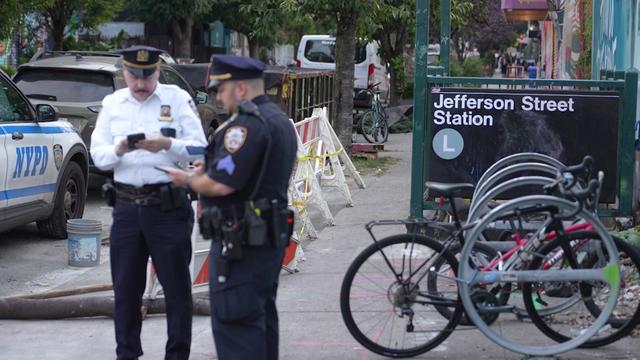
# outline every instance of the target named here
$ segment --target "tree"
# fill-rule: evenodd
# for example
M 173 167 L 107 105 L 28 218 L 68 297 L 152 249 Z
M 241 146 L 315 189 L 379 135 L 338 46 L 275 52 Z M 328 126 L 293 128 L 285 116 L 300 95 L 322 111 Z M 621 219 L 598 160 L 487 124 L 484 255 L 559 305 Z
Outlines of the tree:
M 462 30 L 462 37 L 476 46 L 478 50 L 482 55 L 492 51 L 501 51 L 513 45 L 517 38 L 516 30 L 517 26 L 508 22 L 500 5 L 501 3 L 489 1 L 484 8 L 477 10 L 481 11 L 480 21 L 474 23 Z
M 191 58 L 192 28 L 196 19 L 208 13 L 213 4 L 213 0 L 162 0 L 150 1 L 128 0 L 126 7 L 136 18 L 146 22 L 158 24 L 164 24 L 169 23 L 172 29 L 173 41 L 175 45 L 175 56 L 179 58 Z
M 271 47 L 276 43 L 277 35 L 281 28 L 285 20 L 284 11 L 281 6 L 282 1 L 278 0 L 265 0 L 261 1 L 247 0 L 213 0 L 213 5 L 211 9 L 209 18 L 219 20 L 229 27 L 247 36 L 249 44 L 250 57 L 258 58 L 260 47 Z
M 30 10 L 34 9 L 36 4 L 40 0 L 0 0 L 0 23 L 0 39 L 5 39 L 11 36 L 15 31 L 19 29 L 25 16 Z
M 348 149 L 350 144 L 353 124 L 353 96 L 356 37 L 357 24 L 360 17 L 370 11 L 373 0 L 283 0 L 283 4 L 292 14 L 307 13 L 313 14 L 318 19 L 328 19 L 336 22 L 336 42 L 335 49 L 336 71 L 336 79 L 334 87 L 334 105 L 335 113 L 333 126 L 343 146 Z
M 399 101 L 400 88 L 404 85 L 404 59 L 403 57 L 405 45 L 409 42 L 413 41 L 415 30 L 415 0 L 374 0 L 368 19 L 372 38 L 378 41 L 380 45 L 380 56 L 390 75 L 390 97 L 389 106 L 396 106 Z
M 486 6 L 486 2 L 497 2 L 494 0 L 451 0 L 451 31 L 450 36 L 453 48 L 459 60 L 463 62 L 465 55 L 465 51 L 467 48 L 468 39 L 465 35 L 465 29 L 484 20 L 484 12 L 482 11 Z M 439 42 L 440 34 L 440 0 L 435 0 L 431 2 L 431 23 L 430 28 L 433 29 L 430 36 L 437 42 Z
M 54 44 L 54 49 L 63 50 L 63 42 L 65 35 L 65 28 L 72 25 L 78 29 L 92 29 L 99 25 L 112 19 L 121 8 L 123 0 L 36 0 L 36 11 L 40 16 L 47 30 L 52 36 Z

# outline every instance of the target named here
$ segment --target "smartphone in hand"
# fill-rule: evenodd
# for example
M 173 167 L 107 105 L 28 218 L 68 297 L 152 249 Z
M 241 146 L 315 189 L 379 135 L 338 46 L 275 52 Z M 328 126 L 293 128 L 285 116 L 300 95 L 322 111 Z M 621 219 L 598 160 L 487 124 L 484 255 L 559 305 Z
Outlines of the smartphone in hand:
M 134 150 L 136 149 L 135 144 L 139 141 L 143 140 L 146 138 L 144 133 L 138 133 L 134 134 L 131 134 L 127 136 L 128 145 L 129 149 Z
M 161 172 L 167 173 L 171 170 L 178 170 L 177 168 L 169 166 L 163 165 L 156 165 L 158 166 L 154 166 L 154 170 L 155 169 L 159 171 L 163 171 Z

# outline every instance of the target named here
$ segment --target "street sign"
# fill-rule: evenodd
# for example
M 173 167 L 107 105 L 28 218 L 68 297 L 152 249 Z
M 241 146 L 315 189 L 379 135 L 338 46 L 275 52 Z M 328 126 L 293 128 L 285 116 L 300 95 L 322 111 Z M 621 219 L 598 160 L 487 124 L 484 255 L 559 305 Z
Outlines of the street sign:
M 425 149 L 430 157 L 430 164 L 428 180 L 442 182 L 477 182 L 485 170 L 498 160 L 508 155 L 521 152 L 537 152 L 551 156 L 566 164 L 579 163 L 586 154 L 594 156 L 596 170 L 604 170 L 605 180 L 601 201 L 611 203 L 615 201 L 618 173 L 618 126 L 620 98 L 617 92 L 571 90 L 571 91 L 451 88 L 432 88 L 431 125 L 431 147 Z

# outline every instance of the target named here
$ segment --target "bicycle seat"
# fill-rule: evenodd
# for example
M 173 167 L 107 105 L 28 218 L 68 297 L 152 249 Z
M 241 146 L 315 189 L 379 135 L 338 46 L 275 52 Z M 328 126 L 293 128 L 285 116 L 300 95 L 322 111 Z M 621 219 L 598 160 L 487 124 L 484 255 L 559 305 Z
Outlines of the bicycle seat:
M 450 197 L 459 193 L 467 191 L 473 192 L 475 185 L 468 183 L 448 183 L 430 182 L 426 182 L 426 186 L 429 192 L 429 196 L 437 196 Z

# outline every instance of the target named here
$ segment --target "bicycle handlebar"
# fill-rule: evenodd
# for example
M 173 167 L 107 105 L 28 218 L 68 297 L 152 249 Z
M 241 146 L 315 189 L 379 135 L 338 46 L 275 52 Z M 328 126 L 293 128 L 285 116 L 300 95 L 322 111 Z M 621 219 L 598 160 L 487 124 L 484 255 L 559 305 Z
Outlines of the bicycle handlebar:
M 583 159 L 582 163 L 577 165 L 568 166 L 564 169 L 561 171 L 570 173 L 574 175 L 579 175 L 584 173 L 588 173 L 587 174 L 591 172 L 594 161 L 592 157 L 590 155 L 586 155 Z

